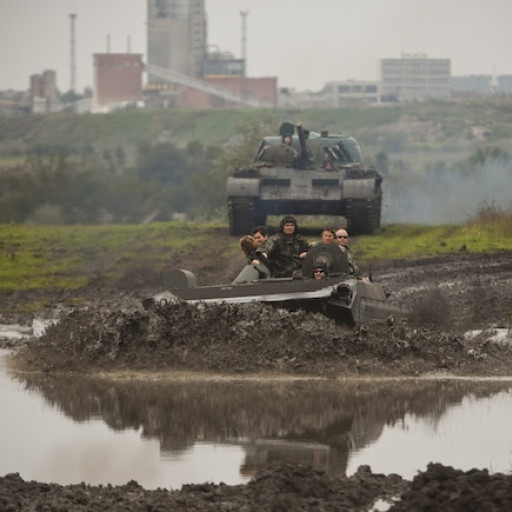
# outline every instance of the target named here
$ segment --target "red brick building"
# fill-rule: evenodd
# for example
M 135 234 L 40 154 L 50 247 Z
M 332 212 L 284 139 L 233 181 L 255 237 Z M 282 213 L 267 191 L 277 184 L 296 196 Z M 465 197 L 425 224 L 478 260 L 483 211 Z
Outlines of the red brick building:
M 278 94 L 277 77 L 260 77 L 256 78 L 237 76 L 206 76 L 203 80 L 217 86 L 222 87 L 232 92 L 239 94 L 246 94 L 258 100 L 263 101 L 273 106 L 277 106 L 278 100 Z M 200 90 L 190 88 L 186 88 L 179 98 L 179 107 L 203 108 L 222 107 L 235 105 L 235 103 L 225 99 Z
M 122 53 L 109 53 L 105 54 L 94 54 L 94 104 L 96 108 L 129 103 L 135 103 L 143 99 L 142 86 L 142 77 L 143 69 L 142 54 Z

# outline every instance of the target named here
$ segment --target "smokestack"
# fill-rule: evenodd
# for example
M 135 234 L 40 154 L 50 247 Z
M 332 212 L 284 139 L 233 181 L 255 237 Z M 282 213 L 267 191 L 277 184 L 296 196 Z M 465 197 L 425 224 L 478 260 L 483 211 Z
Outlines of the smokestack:
M 70 91 L 75 92 L 76 82 L 76 74 L 75 51 L 75 20 L 77 16 L 76 14 L 69 14 L 70 24 Z
M 131 52 L 131 35 L 128 35 L 127 38 L 127 53 L 130 54 Z
M 110 34 L 107 34 L 106 39 L 106 53 L 110 53 Z

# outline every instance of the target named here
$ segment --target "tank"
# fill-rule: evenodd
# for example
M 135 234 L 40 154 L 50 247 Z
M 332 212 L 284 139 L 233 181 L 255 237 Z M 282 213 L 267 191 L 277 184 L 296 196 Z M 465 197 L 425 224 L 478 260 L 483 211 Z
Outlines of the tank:
M 162 286 L 164 291 L 153 296 L 143 299 L 142 304 L 147 309 L 156 305 L 160 306 L 170 302 L 181 300 L 191 304 L 208 303 L 244 304 L 258 302 L 294 310 L 300 309 L 320 313 L 342 324 L 355 325 L 365 322 L 372 321 L 406 318 L 408 312 L 388 302 L 388 295 L 380 285 L 372 281 L 357 279 L 349 273 L 349 266 L 345 255 L 337 246 L 320 244 L 309 250 L 302 264 L 302 278 L 272 278 L 267 268 L 263 264 L 245 266 L 231 284 L 213 286 L 198 286 L 196 276 L 188 270 L 178 269 L 171 270 L 162 274 Z M 328 270 L 328 276 L 323 279 L 312 279 L 313 269 L 321 261 Z
M 254 226 L 266 224 L 267 216 L 287 214 L 304 215 L 321 215 L 344 216 L 347 221 L 347 228 L 352 235 L 373 233 L 380 227 L 382 188 L 382 177 L 376 168 L 364 166 L 359 143 L 352 137 L 340 134 L 329 134 L 326 130 L 319 133 L 306 130 L 300 125 L 285 122 L 280 125 L 279 136 L 267 136 L 260 143 L 253 161 L 248 167 L 236 169 L 227 179 L 226 192 L 230 234 L 235 235 L 249 234 Z

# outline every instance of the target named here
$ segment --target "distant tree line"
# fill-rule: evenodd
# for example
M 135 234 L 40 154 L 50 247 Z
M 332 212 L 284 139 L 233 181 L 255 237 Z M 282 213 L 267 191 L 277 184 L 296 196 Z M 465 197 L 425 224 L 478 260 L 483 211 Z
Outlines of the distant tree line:
M 276 131 L 271 119 L 240 128 L 238 141 L 227 149 L 215 146 L 206 146 L 198 141 L 193 141 L 183 148 L 169 142 L 140 145 L 128 159 L 125 148 L 119 147 L 98 152 L 91 146 L 74 149 L 60 145 L 38 145 L 33 147 L 23 162 L 0 170 L 0 223 L 79 224 L 136 223 L 152 220 L 169 220 L 177 213 L 183 213 L 193 220 L 226 219 L 225 190 L 226 180 L 230 170 L 250 163 L 261 136 Z M 468 178 L 491 162 L 496 162 L 506 169 L 510 169 L 512 156 L 508 151 L 496 146 L 488 146 L 477 149 L 469 159 L 448 166 L 439 164 L 433 169 L 425 168 L 420 174 L 429 175 L 433 173 L 463 173 Z M 384 175 L 388 187 L 401 191 L 411 180 L 410 171 L 400 171 L 400 161 L 392 163 L 386 151 L 382 151 L 375 156 L 377 166 Z
M 0 223 L 77 224 L 135 223 L 151 220 L 171 220 L 176 213 L 185 214 L 191 219 L 209 220 L 215 218 L 226 219 L 225 190 L 227 176 L 234 167 L 245 165 L 251 161 L 261 137 L 275 128 L 269 120 L 240 127 L 239 140 L 227 149 L 216 146 L 206 146 L 198 141 L 190 141 L 186 147 L 180 147 L 170 142 L 140 145 L 129 160 L 123 147 L 98 152 L 91 146 L 74 149 L 65 146 L 37 144 L 23 162 L 0 170 Z
M 185 148 L 180 148 L 171 143 L 144 145 L 138 148 L 134 165 L 127 165 L 123 150 L 107 151 L 98 156 L 92 149 L 72 152 L 63 147 L 35 147 L 25 162 L 0 170 L 0 222 L 60 224 L 136 223 L 148 218 L 169 220 L 176 211 L 194 217 L 210 218 L 223 206 L 225 181 L 228 170 L 222 169 L 223 150 L 215 147 L 203 147 L 200 142 L 192 142 Z

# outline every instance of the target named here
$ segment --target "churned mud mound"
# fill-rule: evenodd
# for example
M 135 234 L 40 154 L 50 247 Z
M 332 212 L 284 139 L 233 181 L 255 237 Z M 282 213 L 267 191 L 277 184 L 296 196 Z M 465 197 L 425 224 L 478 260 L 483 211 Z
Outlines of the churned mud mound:
M 489 475 L 487 471 L 474 470 L 465 473 L 439 464 L 432 464 L 410 482 L 396 475 L 373 474 L 368 466 L 363 466 L 351 477 L 332 477 L 308 467 L 291 464 L 282 464 L 261 470 L 247 485 L 230 486 L 209 484 L 185 485 L 180 491 L 156 490 L 146 490 L 133 481 L 121 486 L 60 485 L 23 481 L 16 473 L 0 478 L 0 509 L 12 512 L 35 510 L 65 510 L 71 512 L 100 510 L 121 511 L 249 511 L 265 512 L 312 511 L 368 511 L 384 505 L 390 508 L 380 508 L 376 510 L 403 511 L 464 511 L 473 510 L 504 512 L 512 509 L 512 475 Z
M 340 325 L 322 315 L 300 311 L 293 312 L 260 304 L 238 305 L 191 305 L 181 302 L 164 304 L 154 303 L 143 308 L 140 298 L 125 292 L 116 296 L 98 296 L 83 307 L 71 309 L 69 314 L 63 314 L 59 323 L 48 328 L 44 336 L 26 345 L 16 356 L 21 367 L 50 371 L 89 371 L 97 369 L 184 370 L 231 372 L 275 372 L 323 375 L 411 375 L 442 371 L 459 374 L 510 375 L 512 366 L 512 345 L 508 329 L 512 316 L 512 252 L 489 255 L 460 254 L 418 261 L 398 260 L 374 265 L 374 279 L 390 292 L 390 301 L 411 310 L 406 321 L 390 319 L 383 323 L 370 323 L 352 328 Z M 502 333 L 502 341 L 497 341 L 497 329 Z
M 84 372 L 95 370 L 178 370 L 213 371 L 226 373 L 268 372 L 293 373 L 332 376 L 355 375 L 414 375 L 430 372 L 448 371 L 459 374 L 508 374 L 512 365 L 512 347 L 489 341 L 485 335 L 467 338 L 463 335 L 389 322 L 364 325 L 353 328 L 341 326 L 319 314 L 313 314 L 302 311 L 292 312 L 259 304 L 241 305 L 190 305 L 183 302 L 170 304 L 153 304 L 148 309 L 131 312 L 74 311 L 55 325 L 49 327 L 45 335 L 25 346 L 17 355 L 18 364 L 31 370 Z

